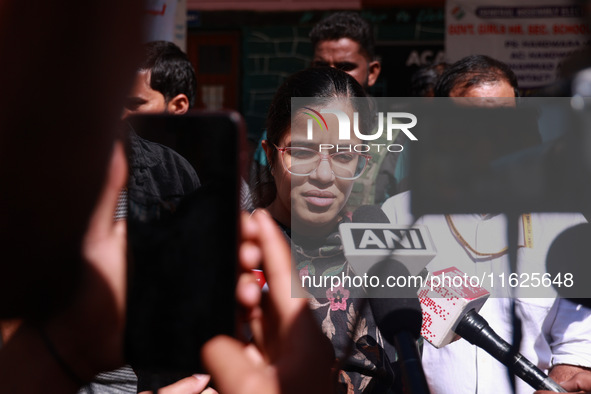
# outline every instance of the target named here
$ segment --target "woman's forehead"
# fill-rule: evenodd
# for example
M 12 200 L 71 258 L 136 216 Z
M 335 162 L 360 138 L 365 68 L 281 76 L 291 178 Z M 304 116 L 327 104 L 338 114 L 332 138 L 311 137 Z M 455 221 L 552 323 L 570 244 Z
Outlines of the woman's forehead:
M 307 143 L 332 143 L 336 144 L 359 143 L 359 139 L 355 135 L 353 131 L 354 124 L 353 123 L 354 118 L 352 111 L 346 113 L 347 117 L 352 120 L 349 123 L 348 137 L 341 137 L 341 124 L 336 114 L 328 113 L 324 113 L 321 118 L 315 114 L 300 113 L 293 118 L 291 127 L 284 140 L 288 139 L 294 144 L 297 142 L 299 146 L 303 146 Z

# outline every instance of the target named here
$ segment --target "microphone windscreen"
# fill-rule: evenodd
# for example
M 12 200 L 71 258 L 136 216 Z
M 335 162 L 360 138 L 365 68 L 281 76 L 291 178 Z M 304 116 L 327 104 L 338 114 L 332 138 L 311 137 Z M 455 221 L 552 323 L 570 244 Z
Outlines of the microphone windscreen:
M 423 320 L 421 332 L 421 336 L 435 347 L 440 348 L 453 342 L 456 335 L 455 330 L 457 325 L 470 310 L 478 312 L 490 295 L 487 290 L 466 280 L 466 274 L 455 267 L 450 267 L 443 270 L 432 272 L 418 292 L 418 296 L 423 314 Z
M 352 217 L 352 223 L 390 223 L 388 218 L 381 208 L 376 205 L 362 205 L 353 212 Z
M 422 313 L 420 303 L 416 295 L 416 288 L 412 286 L 393 286 L 384 285 L 374 288 L 368 288 L 369 300 L 375 320 L 381 332 L 388 341 L 392 341 L 397 333 L 406 332 L 411 334 L 416 340 L 420 335 L 422 320 Z M 409 272 L 403 264 L 395 260 L 385 260 L 374 265 L 368 272 L 368 276 L 376 276 L 380 277 L 380 283 L 387 283 L 387 278 L 393 278 L 402 277 L 407 278 L 410 276 Z

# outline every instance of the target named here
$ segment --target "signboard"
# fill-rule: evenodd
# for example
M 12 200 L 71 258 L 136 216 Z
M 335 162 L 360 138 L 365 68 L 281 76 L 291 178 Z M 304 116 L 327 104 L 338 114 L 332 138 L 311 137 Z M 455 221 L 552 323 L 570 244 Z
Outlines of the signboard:
M 563 61 L 578 51 L 589 50 L 589 24 L 583 20 L 583 12 L 581 4 L 566 0 L 523 0 L 519 2 L 508 0 L 448 0 L 446 4 L 446 54 L 449 62 L 454 62 L 468 55 L 479 54 L 487 55 L 508 64 L 516 74 L 521 88 L 535 88 L 548 85 L 555 81 Z

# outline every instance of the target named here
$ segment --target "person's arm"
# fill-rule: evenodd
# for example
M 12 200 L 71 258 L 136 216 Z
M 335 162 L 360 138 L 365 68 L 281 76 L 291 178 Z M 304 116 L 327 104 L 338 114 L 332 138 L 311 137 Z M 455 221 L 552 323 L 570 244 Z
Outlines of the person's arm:
M 557 382 L 563 382 L 580 372 L 590 373 L 591 361 L 591 309 L 566 299 L 556 299 L 547 320 L 551 322 L 550 329 L 546 321 L 542 329 L 549 339 L 550 347 L 552 351 L 552 367 L 548 375 Z
M 256 211 L 250 220 L 243 220 L 243 241 L 240 251 L 240 258 L 244 268 L 255 268 L 262 262 L 269 289 L 268 297 L 260 301 L 260 292 L 253 276 L 241 275 L 237 290 L 238 300 L 250 309 L 251 325 L 255 344 L 245 344 L 227 336 L 218 336 L 206 343 L 202 350 L 203 361 L 219 391 L 228 394 L 251 394 L 328 393 L 335 392 L 336 380 L 332 367 L 335 361 L 332 345 L 322 333 L 316 322 L 296 281 L 291 282 L 296 276 L 292 274 L 290 250 L 283 236 L 270 216 L 262 211 Z
M 23 393 L 64 393 L 75 392 L 83 384 L 91 380 L 98 372 L 118 367 L 123 361 L 122 353 L 125 293 L 125 259 L 126 229 L 124 221 L 113 222 L 113 216 L 121 188 L 125 185 L 127 170 L 122 144 L 116 144 L 104 188 L 89 222 L 82 247 L 85 264 L 77 297 L 60 313 L 42 324 L 24 323 L 0 352 L 0 391 L 14 394 Z

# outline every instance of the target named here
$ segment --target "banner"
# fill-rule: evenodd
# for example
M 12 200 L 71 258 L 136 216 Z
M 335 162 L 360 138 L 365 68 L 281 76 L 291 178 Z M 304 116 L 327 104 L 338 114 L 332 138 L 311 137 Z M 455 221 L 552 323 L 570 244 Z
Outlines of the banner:
M 448 0 L 446 4 L 446 53 L 448 62 L 454 62 L 463 57 L 474 54 L 487 55 L 508 64 L 516 74 L 521 88 L 535 88 L 549 85 L 555 81 L 564 60 L 578 51 L 589 50 L 589 25 L 583 18 L 583 11 L 581 5 L 568 0 L 523 0 L 518 3 L 513 0 Z
M 145 3 L 145 41 L 163 40 L 173 42 L 184 51 L 186 51 L 186 41 L 187 19 L 186 0 L 147 0 Z

